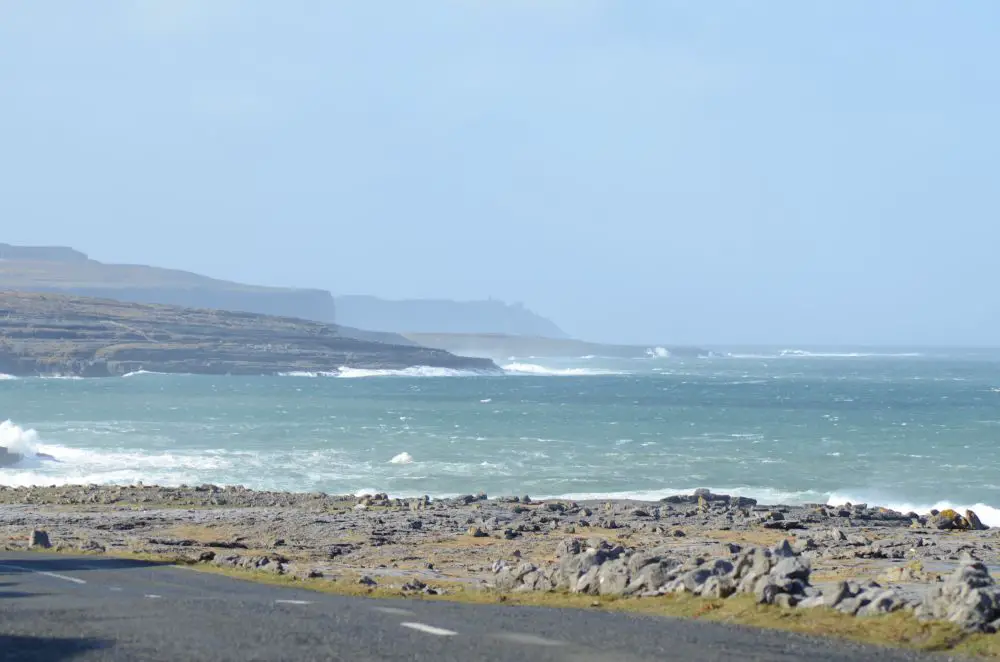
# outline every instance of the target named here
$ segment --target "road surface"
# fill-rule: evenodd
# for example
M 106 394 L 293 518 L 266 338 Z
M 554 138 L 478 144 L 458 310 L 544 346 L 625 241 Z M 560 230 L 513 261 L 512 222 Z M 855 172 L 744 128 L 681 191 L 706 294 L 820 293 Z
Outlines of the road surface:
M 930 657 L 768 631 L 745 629 L 710 623 L 640 617 L 608 612 L 341 597 L 300 589 L 272 586 L 146 562 L 96 557 L 75 557 L 0 552 L 0 660 L 229 661 L 315 660 L 465 662 L 558 662 L 714 660 L 842 662 L 922 660 Z

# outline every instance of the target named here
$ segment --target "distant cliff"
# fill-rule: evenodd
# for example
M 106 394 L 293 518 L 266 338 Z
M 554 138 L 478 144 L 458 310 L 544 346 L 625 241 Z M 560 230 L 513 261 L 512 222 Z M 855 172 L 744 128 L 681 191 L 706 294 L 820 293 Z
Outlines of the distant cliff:
M 367 296 L 343 296 L 336 299 L 325 290 L 256 286 L 216 279 L 185 271 L 141 265 L 109 264 L 92 260 L 84 253 L 65 247 L 14 246 L 0 243 L 0 290 L 51 293 L 110 299 L 129 302 L 236 311 L 296 318 L 339 324 L 341 335 L 367 341 L 404 345 L 415 344 L 400 334 L 404 332 L 488 333 L 565 338 L 566 334 L 552 322 L 517 304 L 511 305 L 495 300 L 460 302 L 444 300 L 413 300 L 393 301 Z
M 253 286 L 216 279 L 178 270 L 138 265 L 107 264 L 89 259 L 85 254 L 69 248 L 55 247 L 25 247 L 0 244 L 0 289 L 70 294 L 142 303 L 155 303 L 200 308 L 221 309 L 300 318 L 332 323 L 336 321 L 335 307 L 332 295 L 328 292 L 316 289 L 299 289 Z
M 293 372 L 334 372 L 343 367 L 392 370 L 425 366 L 484 372 L 499 372 L 490 360 L 460 357 L 442 350 L 413 346 L 399 346 L 344 337 L 338 326 L 297 319 L 218 310 L 206 310 L 47 294 L 0 291 L 0 373 L 23 376 L 60 374 L 96 377 L 119 375 L 139 370 L 169 373 L 262 375 Z
M 405 334 L 416 333 L 494 333 L 523 336 L 542 336 L 552 338 L 564 338 L 568 337 L 556 324 L 518 304 L 509 304 L 495 300 L 470 301 L 432 300 L 387 300 L 369 296 L 339 296 L 335 299 L 339 323 L 360 328 Z

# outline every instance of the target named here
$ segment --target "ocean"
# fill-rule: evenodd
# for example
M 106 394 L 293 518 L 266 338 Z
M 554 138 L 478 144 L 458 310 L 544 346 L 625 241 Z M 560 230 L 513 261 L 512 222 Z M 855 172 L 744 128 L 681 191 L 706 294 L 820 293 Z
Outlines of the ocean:
M 675 359 L 661 351 L 633 360 L 582 357 L 568 361 L 511 356 L 502 375 L 484 376 L 421 368 L 394 373 L 352 370 L 339 377 L 303 374 L 274 377 L 209 377 L 139 373 L 111 379 L 0 378 L 0 431 L 0 447 L 51 454 L 57 461 L 30 459 L 0 471 L 0 485 L 111 484 L 238 484 L 257 489 L 443 496 L 484 491 L 493 496 L 654 499 L 699 488 L 753 497 L 768 503 L 866 503 L 919 511 L 948 506 L 974 508 L 987 524 L 1000 525 L 1000 351 L 782 351 L 748 350 L 700 359 Z

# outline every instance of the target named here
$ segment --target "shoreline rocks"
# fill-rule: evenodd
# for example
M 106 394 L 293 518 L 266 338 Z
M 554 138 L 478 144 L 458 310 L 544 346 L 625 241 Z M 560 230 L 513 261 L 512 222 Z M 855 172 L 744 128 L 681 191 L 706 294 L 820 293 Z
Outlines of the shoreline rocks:
M 763 604 L 792 608 L 824 607 L 863 617 L 907 609 L 922 617 L 947 619 L 984 633 L 1000 628 L 1000 594 L 986 568 L 1000 564 L 1000 538 L 972 513 L 899 513 L 862 504 L 839 507 L 762 505 L 746 499 L 702 491 L 656 502 L 535 500 L 525 497 L 488 498 L 484 493 L 449 499 L 395 498 L 383 493 L 364 496 L 269 492 L 211 485 L 173 487 L 91 486 L 0 488 L 0 544 L 8 549 L 45 548 L 74 551 L 159 554 L 199 563 L 312 578 L 369 577 L 380 587 L 410 593 L 443 581 L 489 586 L 504 592 L 559 591 L 598 596 L 651 597 L 682 593 L 718 600 L 744 594 Z M 935 526 L 942 516 L 954 525 L 948 530 Z

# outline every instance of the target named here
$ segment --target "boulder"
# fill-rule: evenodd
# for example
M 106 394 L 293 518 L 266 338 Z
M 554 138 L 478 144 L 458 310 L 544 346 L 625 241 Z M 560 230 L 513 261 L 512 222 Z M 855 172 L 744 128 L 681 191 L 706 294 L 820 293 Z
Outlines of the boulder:
M 618 559 L 602 564 L 599 569 L 597 579 L 597 590 L 600 595 L 623 595 L 629 583 L 629 575 L 627 567 L 623 559 Z
M 965 518 L 969 523 L 972 530 L 987 530 L 989 527 L 983 523 L 975 512 L 971 510 L 965 510 Z
M 51 547 L 51 544 L 47 532 L 43 530 L 32 530 L 30 538 L 30 546 L 47 549 Z
M 968 631 L 993 632 L 993 623 L 1000 618 L 1000 591 L 985 565 L 967 555 L 963 555 L 962 564 L 942 585 L 936 586 L 925 596 L 923 601 L 916 609 L 916 615 L 922 619 L 946 620 L 957 624 Z

